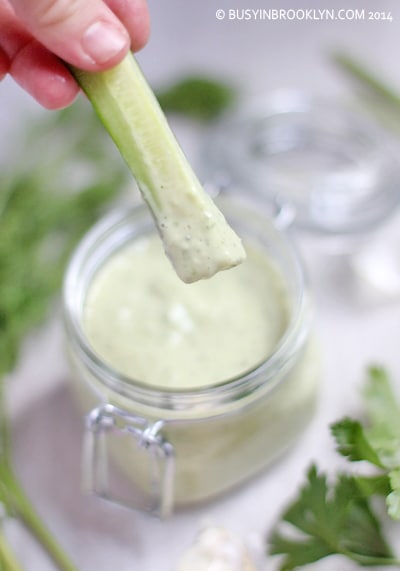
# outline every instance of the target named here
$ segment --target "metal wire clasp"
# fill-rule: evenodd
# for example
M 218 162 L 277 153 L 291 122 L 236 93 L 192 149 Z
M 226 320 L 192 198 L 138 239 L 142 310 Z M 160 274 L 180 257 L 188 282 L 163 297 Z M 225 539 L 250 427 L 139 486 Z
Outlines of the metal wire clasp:
M 98 496 L 128 507 L 147 511 L 162 518 L 168 517 L 173 512 L 174 488 L 174 448 L 164 437 L 162 432 L 165 422 L 161 420 L 151 422 L 145 418 L 133 415 L 111 404 L 104 404 L 90 412 L 86 418 L 86 428 L 83 455 L 83 484 L 85 490 Z

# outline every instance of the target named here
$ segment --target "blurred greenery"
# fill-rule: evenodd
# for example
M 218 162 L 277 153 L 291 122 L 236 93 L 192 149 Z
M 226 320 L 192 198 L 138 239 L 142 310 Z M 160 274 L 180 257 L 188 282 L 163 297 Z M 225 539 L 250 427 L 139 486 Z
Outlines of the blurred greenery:
M 28 332 L 45 318 L 51 306 L 51 301 L 60 289 L 66 263 L 74 247 L 85 232 L 117 196 L 126 182 L 126 170 L 104 137 L 89 105 L 82 100 L 64 111 L 49 114 L 27 126 L 22 140 L 18 141 L 18 152 L 14 152 L 14 158 L 0 174 L 0 510 L 20 519 L 31 531 L 62 571 L 74 571 L 75 567 L 42 523 L 20 485 L 13 469 L 11 448 L 5 396 L 7 374 L 11 372 L 17 361 L 21 344 Z M 17 563 L 2 534 L 0 532 L 0 569 L 18 571 Z
M 359 102 L 364 105 L 366 111 L 370 114 L 390 132 L 397 136 L 400 136 L 400 94 L 395 87 L 389 84 L 384 78 L 380 77 L 379 72 L 363 61 L 355 58 L 350 54 L 341 51 L 333 54 L 333 60 L 338 69 L 345 73 L 352 83 L 353 89 L 357 94 Z
M 0 376 L 4 376 L 15 364 L 21 342 L 27 332 L 45 316 L 51 298 L 59 290 L 66 262 L 73 248 L 82 235 L 99 216 L 109 202 L 114 199 L 125 183 L 125 168 L 105 146 L 98 143 L 102 138 L 96 121 L 92 121 L 90 108 L 82 101 L 62 112 L 48 115 L 45 119 L 29 127 L 24 147 L 19 149 L 17 162 L 0 175 Z M 83 115 L 89 117 L 89 121 L 82 120 Z
M 181 79 L 169 86 L 156 92 L 156 95 L 161 106 L 166 113 L 178 113 L 194 119 L 205 121 L 209 121 L 216 118 L 236 101 L 238 94 L 237 89 L 230 83 L 215 80 L 209 77 L 192 75 Z

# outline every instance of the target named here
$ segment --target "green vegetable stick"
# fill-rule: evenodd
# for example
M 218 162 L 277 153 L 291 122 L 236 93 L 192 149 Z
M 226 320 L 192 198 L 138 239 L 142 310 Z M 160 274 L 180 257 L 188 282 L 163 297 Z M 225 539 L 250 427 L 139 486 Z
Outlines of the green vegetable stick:
M 245 255 L 241 242 L 207 193 L 203 189 L 175 138 L 159 105 L 155 96 L 144 77 L 132 54 L 129 53 L 120 64 L 110 70 L 93 73 L 72 68 L 72 73 L 92 103 L 96 111 L 137 181 L 143 196 L 151 211 L 164 244 L 164 248 L 177 273 L 183 281 L 190 282 L 210 277 L 216 272 L 236 265 L 244 259 Z

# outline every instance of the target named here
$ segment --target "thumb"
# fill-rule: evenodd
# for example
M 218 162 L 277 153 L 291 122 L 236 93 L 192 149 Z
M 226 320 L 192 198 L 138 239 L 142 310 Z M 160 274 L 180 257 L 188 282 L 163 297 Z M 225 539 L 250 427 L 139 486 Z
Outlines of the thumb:
M 118 18 L 102 0 L 10 0 L 17 15 L 25 26 L 36 39 L 59 57 L 71 64 L 90 71 L 95 71 L 107 68 L 118 63 L 129 49 L 130 43 L 129 34 Z

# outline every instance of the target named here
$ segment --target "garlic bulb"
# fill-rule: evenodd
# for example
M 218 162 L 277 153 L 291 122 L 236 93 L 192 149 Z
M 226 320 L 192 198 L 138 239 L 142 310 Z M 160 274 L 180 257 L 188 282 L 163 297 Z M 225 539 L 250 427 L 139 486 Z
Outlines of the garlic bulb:
M 206 528 L 199 533 L 194 543 L 184 554 L 175 571 L 257 571 L 244 544 L 240 539 L 224 528 L 214 526 Z

